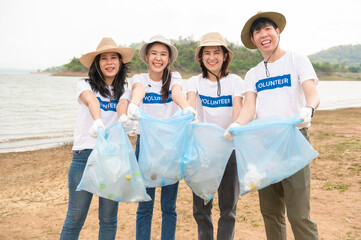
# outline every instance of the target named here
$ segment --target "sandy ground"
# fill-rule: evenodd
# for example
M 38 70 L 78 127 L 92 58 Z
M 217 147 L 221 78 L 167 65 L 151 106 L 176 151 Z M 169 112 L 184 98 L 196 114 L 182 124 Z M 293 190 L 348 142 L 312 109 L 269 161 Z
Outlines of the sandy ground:
M 311 216 L 318 224 L 320 239 L 361 239 L 361 108 L 355 108 L 333 111 L 320 111 L 316 112 L 310 132 L 313 146 L 321 154 L 312 163 Z M 67 184 L 67 174 L 71 159 L 71 145 L 55 148 L 28 152 L 0 154 L 0 239 L 58 239 L 66 215 L 68 195 Z M 235 239 L 265 239 L 263 220 L 259 210 L 258 195 L 255 191 L 239 199 L 237 217 Z M 177 205 L 178 219 L 177 224 L 176 239 L 197 239 L 197 234 L 196 224 L 192 216 L 192 197 L 190 188 L 182 181 L 180 185 Z M 135 239 L 135 214 L 138 203 L 120 203 L 119 211 L 117 239 Z M 97 239 L 98 229 L 98 198 L 94 197 L 88 216 L 79 239 Z M 160 239 L 161 214 L 160 210 L 158 189 L 156 195 L 156 201 L 153 220 L 152 239 Z M 219 213 L 217 196 L 215 196 L 213 215 L 215 230 Z M 294 239 L 290 228 L 288 223 L 288 239 Z

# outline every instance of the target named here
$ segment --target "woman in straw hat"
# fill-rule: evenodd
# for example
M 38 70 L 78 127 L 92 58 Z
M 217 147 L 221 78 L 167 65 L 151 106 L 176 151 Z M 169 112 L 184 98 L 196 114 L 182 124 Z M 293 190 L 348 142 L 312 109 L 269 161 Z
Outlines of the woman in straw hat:
M 318 79 L 310 61 L 307 57 L 288 51 L 282 50 L 279 45 L 280 35 L 286 24 L 286 19 L 281 13 L 273 12 L 259 12 L 247 21 L 242 30 L 241 39 L 246 48 L 255 49 L 262 53 L 264 60 L 247 72 L 245 79 L 245 103 L 236 121 L 230 125 L 230 128 L 245 124 L 252 120 L 256 113 L 256 118 L 276 115 L 288 118 L 298 114 L 304 121 L 296 126 L 309 141 L 308 128 L 315 110 L 319 104 L 319 99 L 316 87 Z M 317 225 L 310 217 L 310 165 L 280 182 L 259 190 L 260 208 L 265 224 L 267 239 L 286 239 L 285 207 L 287 211 L 288 220 L 291 224 L 295 239 L 318 239 Z M 230 137 L 230 133 L 226 131 L 224 137 Z M 259 103 L 256 109 L 256 99 Z
M 125 89 L 127 73 L 128 69 L 127 64 L 132 58 L 134 54 L 134 49 L 126 47 L 120 47 L 110 38 L 103 38 L 94 52 L 87 53 L 80 58 L 80 62 L 89 69 L 89 78 L 80 80 L 77 85 L 77 90 L 76 94 L 79 105 L 78 118 L 74 133 L 73 157 L 69 172 L 68 182 L 69 188 L 69 202 L 67 214 L 61 234 L 60 239 L 78 239 L 81 230 L 87 215 L 93 194 L 86 191 L 75 191 L 80 181 L 89 156 L 95 146 L 98 129 L 103 128 L 104 129 L 117 121 L 121 122 L 125 125 L 129 124 L 128 118 L 126 114 L 127 107 L 129 103 L 131 92 Z M 99 239 L 115 239 L 117 226 L 118 203 L 114 201 L 99 197 Z
M 196 108 L 199 122 L 215 124 L 225 129 L 236 117 L 241 108 L 242 104 L 241 90 L 243 85 L 243 80 L 238 76 L 234 74 L 229 74 L 228 69 L 230 63 L 233 57 L 233 52 L 227 47 L 227 43 L 219 33 L 215 32 L 205 34 L 201 39 L 200 44 L 196 49 L 195 54 L 195 59 L 200 65 L 202 74 L 193 77 L 188 80 L 187 99 L 191 106 Z M 239 187 L 235 154 L 234 150 L 229 158 L 221 183 L 218 190 L 220 214 L 218 224 L 217 239 L 225 240 L 234 238 L 235 227 L 236 209 L 239 196 Z M 208 204 L 204 205 L 204 201 L 199 197 L 193 193 L 193 214 L 198 226 L 198 238 L 206 240 L 213 239 L 213 228 L 211 215 L 211 211 L 213 204 L 212 199 Z
M 171 72 L 170 65 L 174 63 L 178 54 L 176 47 L 171 44 L 169 40 L 160 35 L 156 35 L 143 45 L 139 51 L 139 55 L 142 61 L 148 65 L 148 73 L 134 75 L 132 79 L 132 97 L 128 109 L 128 116 L 133 119 L 139 119 L 138 110 L 140 109 L 149 115 L 161 119 L 165 119 L 169 118 L 181 108 L 187 112 L 196 114 L 195 110 L 188 104 L 182 92 L 182 80 L 181 75 L 177 72 Z M 162 218 L 161 239 L 170 240 L 175 238 L 176 222 L 177 217 L 176 210 L 176 203 L 178 188 L 178 182 L 174 184 L 162 187 L 161 200 Z M 136 239 L 150 239 L 151 233 L 151 224 L 154 204 L 155 188 L 147 188 L 147 192 L 153 201 L 144 202 L 140 202 L 137 209 L 136 232 Z M 139 157 L 140 142 L 139 127 L 137 130 L 138 138 L 136 144 L 136 156 Z M 147 97 L 147 101 L 142 100 Z

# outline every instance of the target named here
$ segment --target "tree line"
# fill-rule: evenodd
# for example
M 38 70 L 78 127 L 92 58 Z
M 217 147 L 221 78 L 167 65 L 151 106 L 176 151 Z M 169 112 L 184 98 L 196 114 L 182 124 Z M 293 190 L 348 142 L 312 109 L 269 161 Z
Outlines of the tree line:
M 178 57 L 176 61 L 173 65 L 173 69 L 180 72 L 182 74 L 187 73 L 191 74 L 200 73 L 200 68 L 198 63 L 194 59 L 194 54 L 195 50 L 200 43 L 189 38 L 180 38 L 176 40 L 171 41 L 178 50 Z M 230 72 L 236 74 L 243 76 L 251 68 L 257 65 L 263 59 L 256 50 L 250 50 L 244 47 L 234 43 L 228 43 L 228 46 L 234 54 L 233 59 L 229 67 Z M 326 62 L 320 63 L 312 63 L 317 73 L 331 74 L 335 72 L 361 72 L 361 66 L 348 66 L 344 63 L 338 64 L 333 64 Z M 50 72 L 70 71 L 75 72 L 87 72 L 88 70 L 80 63 L 79 58 L 73 57 L 70 62 L 62 66 L 49 68 L 43 71 Z M 141 60 L 138 54 L 140 46 L 144 43 L 134 43 L 129 46 L 135 49 L 135 53 L 129 68 L 132 73 L 139 73 L 147 71 L 147 66 Z

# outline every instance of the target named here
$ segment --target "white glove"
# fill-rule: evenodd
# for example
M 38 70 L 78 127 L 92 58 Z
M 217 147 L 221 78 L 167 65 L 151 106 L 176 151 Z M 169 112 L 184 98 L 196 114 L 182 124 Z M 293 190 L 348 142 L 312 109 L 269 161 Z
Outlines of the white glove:
M 194 108 L 190 106 L 187 107 L 183 109 L 184 113 L 188 114 L 192 114 L 196 116 L 197 114 Z
M 119 121 L 120 122 L 122 123 L 124 128 L 126 132 L 130 131 L 132 129 L 133 125 L 132 120 L 126 115 L 124 114 L 120 116 Z
M 233 136 L 229 131 L 230 129 L 241 126 L 238 122 L 234 122 L 232 123 L 231 123 L 229 127 L 228 127 L 224 133 L 224 138 L 230 141 L 233 141 Z
M 192 119 L 191 124 L 196 123 L 198 122 L 197 113 L 195 109 L 193 107 L 189 106 L 183 109 L 183 110 L 185 114 L 193 114 L 194 116 L 193 121 Z
M 137 121 L 132 121 L 132 128 L 127 132 L 128 136 L 134 136 L 138 135 L 136 133 L 137 127 L 138 129 L 139 122 Z
M 139 111 L 139 106 L 136 104 L 132 102 L 130 104 L 129 102 L 127 114 L 131 120 L 138 120 L 142 118 L 139 116 L 135 116 L 140 114 Z
M 307 127 L 310 123 L 311 122 L 312 110 L 310 107 L 305 107 L 300 110 L 299 117 L 300 119 L 304 120 L 304 121 L 296 125 L 298 128 L 302 128 Z
M 103 129 L 104 131 L 105 127 L 101 119 L 96 119 L 93 123 L 88 132 L 89 132 L 89 133 L 92 137 L 97 138 L 98 133 L 98 129 Z

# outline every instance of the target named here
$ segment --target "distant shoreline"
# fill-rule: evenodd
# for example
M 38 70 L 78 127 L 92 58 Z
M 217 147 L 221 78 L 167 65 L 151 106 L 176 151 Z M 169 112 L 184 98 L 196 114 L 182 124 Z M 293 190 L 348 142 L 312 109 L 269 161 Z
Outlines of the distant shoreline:
M 323 81 L 361 81 L 361 73 L 345 73 L 337 72 L 335 73 L 329 74 L 319 73 L 317 74 L 320 80 Z M 36 72 L 33 74 L 48 74 L 54 76 L 63 76 L 84 77 L 88 77 L 88 73 L 82 72 L 62 71 L 61 72 L 53 74 L 49 72 Z M 200 74 L 200 72 L 188 73 L 182 73 L 181 71 L 182 78 L 186 79 L 190 78 L 192 76 Z M 129 76 L 130 78 L 131 76 L 137 73 L 130 73 Z M 244 75 L 240 74 L 240 75 L 244 80 Z

